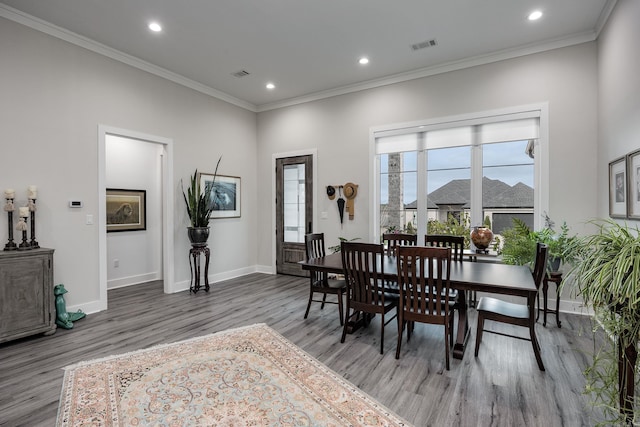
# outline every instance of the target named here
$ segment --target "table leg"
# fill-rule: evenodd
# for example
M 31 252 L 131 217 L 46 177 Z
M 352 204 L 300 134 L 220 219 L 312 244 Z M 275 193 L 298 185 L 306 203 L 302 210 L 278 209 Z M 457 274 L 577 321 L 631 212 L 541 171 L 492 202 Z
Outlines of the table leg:
M 458 301 L 458 313 L 459 315 L 456 339 L 453 350 L 453 357 L 457 359 L 462 359 L 464 355 L 466 344 L 470 334 L 468 322 L 467 304 L 464 290 L 459 290 Z

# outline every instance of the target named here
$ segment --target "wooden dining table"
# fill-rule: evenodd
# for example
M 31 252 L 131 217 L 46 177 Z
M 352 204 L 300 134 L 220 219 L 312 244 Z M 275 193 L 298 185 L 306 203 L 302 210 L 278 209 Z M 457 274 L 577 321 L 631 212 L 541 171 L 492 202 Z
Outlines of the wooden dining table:
M 453 357 L 462 360 L 470 333 L 468 318 L 468 309 L 465 295 L 465 291 L 474 291 L 523 297 L 527 300 L 531 325 L 535 324 L 535 302 L 537 291 L 531 271 L 528 266 L 518 266 L 499 263 L 465 262 L 450 262 L 450 286 L 459 291 L 458 303 L 459 311 L 459 320 L 453 352 Z M 299 262 L 303 270 L 323 272 L 334 274 L 343 274 L 343 266 L 341 253 L 337 252 L 332 254 Z M 397 281 L 397 268 L 396 257 L 385 255 L 382 260 L 384 271 L 384 278 L 391 281 Z

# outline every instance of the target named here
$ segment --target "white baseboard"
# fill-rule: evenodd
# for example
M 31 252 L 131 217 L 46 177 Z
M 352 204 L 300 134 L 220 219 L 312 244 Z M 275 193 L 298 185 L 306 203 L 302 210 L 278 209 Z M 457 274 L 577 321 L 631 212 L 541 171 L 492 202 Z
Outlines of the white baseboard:
M 159 272 L 152 272 L 143 274 L 116 279 L 108 280 L 107 285 L 108 290 L 149 282 L 150 281 L 161 280 L 161 276 Z

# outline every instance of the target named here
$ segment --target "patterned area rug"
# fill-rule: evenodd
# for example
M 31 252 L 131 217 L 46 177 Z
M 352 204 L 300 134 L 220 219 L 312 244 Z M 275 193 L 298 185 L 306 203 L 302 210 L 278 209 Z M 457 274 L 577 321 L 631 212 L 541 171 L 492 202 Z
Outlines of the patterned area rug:
M 406 426 L 410 425 L 264 324 L 259 324 L 198 338 L 89 362 L 83 362 L 66 368 L 57 421 L 57 426 L 159 426 Z

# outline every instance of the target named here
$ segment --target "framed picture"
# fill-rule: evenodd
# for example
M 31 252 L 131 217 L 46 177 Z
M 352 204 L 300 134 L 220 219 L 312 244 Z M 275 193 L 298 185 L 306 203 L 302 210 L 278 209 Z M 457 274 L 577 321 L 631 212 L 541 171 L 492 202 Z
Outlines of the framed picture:
M 214 184 L 214 175 L 206 173 L 199 173 L 200 185 L 203 192 L 208 195 L 210 202 L 213 206 L 212 218 L 232 218 L 241 216 L 241 178 L 233 176 L 216 175 Z
M 627 166 L 628 176 L 627 183 L 628 187 L 627 198 L 627 217 L 631 219 L 640 219 L 640 150 L 627 154 Z
M 107 189 L 106 196 L 107 232 L 133 231 L 142 230 L 146 230 L 146 190 Z
M 612 218 L 627 218 L 627 167 L 626 157 L 622 157 L 609 163 L 609 216 Z

